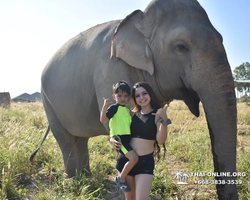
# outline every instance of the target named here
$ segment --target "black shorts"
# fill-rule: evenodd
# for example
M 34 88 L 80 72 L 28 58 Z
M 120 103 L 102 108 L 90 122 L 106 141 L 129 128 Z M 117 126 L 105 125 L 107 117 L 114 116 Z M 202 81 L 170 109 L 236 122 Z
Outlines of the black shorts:
M 128 175 L 133 176 L 140 174 L 149 174 L 153 175 L 155 164 L 153 153 L 150 154 L 141 156 L 139 156 L 139 159 L 137 163 L 134 167 L 128 174 Z M 128 159 L 120 153 L 119 154 L 117 159 L 116 168 L 119 172 L 121 172 L 124 166 L 128 161 Z

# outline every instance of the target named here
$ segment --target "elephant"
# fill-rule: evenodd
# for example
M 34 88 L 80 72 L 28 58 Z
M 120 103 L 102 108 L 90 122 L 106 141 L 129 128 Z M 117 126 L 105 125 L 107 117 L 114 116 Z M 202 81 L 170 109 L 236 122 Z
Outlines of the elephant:
M 146 81 L 154 88 L 156 95 L 163 101 L 174 99 L 183 100 L 193 115 L 199 116 L 199 103 L 201 102 L 204 108 L 211 141 L 212 152 L 215 172 L 236 172 L 237 111 L 233 77 L 221 35 L 212 25 L 205 11 L 196 0 L 152 0 L 144 11 L 136 10 L 121 20 L 116 20 L 97 25 L 77 35 L 65 43 L 53 56 L 43 70 L 41 78 L 41 93 L 44 107 L 49 123 L 45 138 L 50 128 L 59 145 L 63 156 L 65 169 L 69 177 L 75 176 L 77 172 L 90 172 L 89 162 L 88 141 L 90 137 L 109 134 L 108 124 L 101 124 L 99 116 L 103 101 L 103 97 L 112 97 L 112 85 L 120 80 L 125 80 L 131 85 L 139 81 Z M 238 199 L 237 185 L 216 185 L 219 199 Z M 236 179 L 236 177 L 215 177 L 219 180 L 229 180 Z

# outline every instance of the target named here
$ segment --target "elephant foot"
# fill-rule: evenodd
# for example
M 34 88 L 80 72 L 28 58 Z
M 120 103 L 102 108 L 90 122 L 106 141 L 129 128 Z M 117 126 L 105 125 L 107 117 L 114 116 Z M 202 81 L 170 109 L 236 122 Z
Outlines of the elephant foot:
M 75 172 L 74 174 L 72 170 L 71 172 L 67 170 L 66 169 L 67 173 L 67 177 L 69 178 L 73 178 L 73 177 L 77 179 L 81 179 L 84 175 L 86 177 L 90 177 L 92 176 L 92 172 L 88 169 L 84 168 L 83 169 L 78 171 L 78 170 L 73 171 Z
M 87 177 L 91 177 L 92 175 L 92 171 L 91 173 L 90 168 L 88 171 L 85 167 L 82 171 L 83 174 Z

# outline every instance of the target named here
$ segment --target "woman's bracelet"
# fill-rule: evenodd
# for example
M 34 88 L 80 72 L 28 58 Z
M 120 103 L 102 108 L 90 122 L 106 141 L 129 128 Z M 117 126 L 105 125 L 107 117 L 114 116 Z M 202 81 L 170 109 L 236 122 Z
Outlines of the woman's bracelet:
M 158 121 L 164 125 L 167 126 L 172 123 L 170 119 L 168 117 L 167 121 L 165 121 L 160 117 L 158 117 Z

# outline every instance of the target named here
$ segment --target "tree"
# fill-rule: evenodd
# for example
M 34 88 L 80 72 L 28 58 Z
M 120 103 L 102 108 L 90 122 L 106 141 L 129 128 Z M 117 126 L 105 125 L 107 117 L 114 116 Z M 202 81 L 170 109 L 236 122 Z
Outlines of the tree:
M 239 66 L 234 69 L 233 73 L 234 73 L 233 75 L 235 80 L 250 80 L 250 63 L 248 62 L 244 63 L 243 63 Z M 247 91 L 245 92 L 250 92 L 250 88 L 248 87 L 237 87 L 237 90 L 240 92 Z

